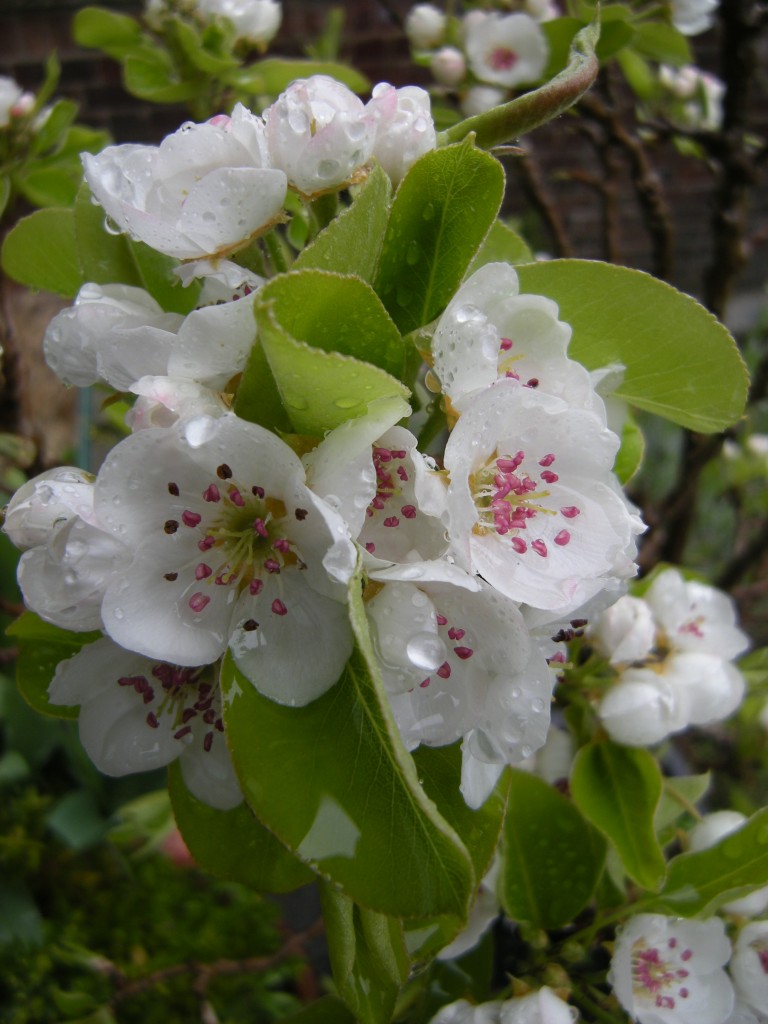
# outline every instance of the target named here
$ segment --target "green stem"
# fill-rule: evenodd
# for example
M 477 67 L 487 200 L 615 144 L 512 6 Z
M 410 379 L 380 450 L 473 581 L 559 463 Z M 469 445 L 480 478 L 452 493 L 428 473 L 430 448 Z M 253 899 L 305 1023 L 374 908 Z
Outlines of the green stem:
M 269 231 L 263 237 L 267 251 L 276 273 L 284 273 L 289 269 L 289 265 L 279 239 L 273 231 Z
M 443 146 L 459 142 L 473 132 L 479 147 L 488 149 L 509 141 L 555 118 L 573 105 L 593 84 L 598 74 L 599 63 L 594 51 L 599 35 L 599 24 L 595 22 L 582 29 L 574 38 L 566 68 L 548 83 L 505 104 L 464 120 L 439 134 L 438 145 Z
M 617 1020 L 615 1015 L 603 1009 L 592 997 L 580 992 L 572 991 L 570 997 L 581 1009 L 589 1013 L 595 1022 L 603 1022 L 603 1024 L 618 1024 Z

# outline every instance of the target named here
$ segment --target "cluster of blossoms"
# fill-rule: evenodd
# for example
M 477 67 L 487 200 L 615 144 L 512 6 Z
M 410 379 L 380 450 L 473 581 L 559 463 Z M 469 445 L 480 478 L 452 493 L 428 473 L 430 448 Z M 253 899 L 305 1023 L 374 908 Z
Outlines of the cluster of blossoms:
M 457 24 L 432 4 L 418 4 L 409 11 L 404 25 L 412 47 L 422 62 L 427 62 L 438 85 L 447 92 L 458 94 L 463 112 L 468 116 L 481 113 L 506 101 L 513 90 L 536 83 L 542 76 L 548 63 L 549 47 L 539 23 L 558 16 L 559 12 L 552 0 L 526 0 L 521 9 L 511 13 L 475 10 L 468 11 Z
M 662 116 L 673 125 L 683 130 L 702 131 L 717 131 L 722 126 L 724 85 L 716 76 L 691 65 L 675 68 L 661 64 L 658 76 L 659 89 L 653 103 L 651 111 L 640 110 L 646 116 Z
M 49 694 L 52 703 L 79 704 L 82 742 L 97 765 L 110 775 L 156 767 L 178 756 L 190 791 L 216 808 L 233 807 L 241 798 L 225 744 L 217 666 L 225 653 L 262 694 L 285 705 L 307 705 L 337 683 L 354 646 L 347 594 L 357 571 L 365 575 L 364 604 L 382 677 L 405 746 L 463 743 L 462 793 L 471 807 L 484 803 L 505 765 L 523 762 L 546 741 L 555 668 L 565 657 L 551 637 L 615 598 L 635 571 L 636 537 L 643 527 L 612 472 L 619 444 L 588 372 L 566 354 L 571 331 L 550 299 L 519 293 L 518 277 L 508 264 L 488 263 L 463 283 L 434 327 L 427 386 L 441 393 L 451 430 L 439 464 L 421 453 L 407 423 L 411 410 L 403 398 L 380 399 L 321 438 L 301 438 L 295 449 L 279 435 L 232 412 L 232 391 L 257 337 L 253 309 L 262 281 L 226 258 L 281 216 L 286 186 L 309 196 L 360 179 L 374 156 L 398 178 L 435 137 L 419 91 L 378 86 L 368 105 L 323 77 L 294 83 L 260 119 L 240 105 L 231 116 L 185 127 L 158 146 L 117 146 L 83 159 L 90 188 L 116 226 L 165 254 L 193 261 L 178 269 L 184 279 L 203 278 L 198 307 L 186 316 L 165 312 L 142 288 L 88 284 L 48 328 L 44 349 L 50 365 L 66 381 L 83 387 L 98 380 L 137 397 L 129 416 L 131 433 L 111 450 L 95 479 L 77 469 L 57 469 L 31 481 L 13 497 L 4 528 L 20 549 L 19 581 L 28 606 L 45 620 L 69 630 L 103 633 L 57 669 Z
M 443 1007 L 432 1019 L 430 1024 L 572 1024 L 578 1018 L 575 1009 L 570 1007 L 547 986 L 526 995 L 503 1001 L 497 1001 L 473 1006 L 463 999 Z
M 144 13 L 148 24 L 160 30 L 167 16 L 177 13 L 192 15 L 207 24 L 224 18 L 234 27 L 235 41 L 249 47 L 264 48 L 276 35 L 282 21 L 282 7 L 279 0 L 147 0 Z
M 708 725 L 726 718 L 739 706 L 745 691 L 745 680 L 732 661 L 749 647 L 749 638 L 736 624 L 736 611 L 730 598 L 715 588 L 697 581 L 686 581 L 676 569 L 660 571 L 642 597 L 623 596 L 591 625 L 590 634 L 596 649 L 608 658 L 619 677 L 600 702 L 599 715 L 610 735 L 619 742 L 634 746 L 652 745 L 690 725 Z

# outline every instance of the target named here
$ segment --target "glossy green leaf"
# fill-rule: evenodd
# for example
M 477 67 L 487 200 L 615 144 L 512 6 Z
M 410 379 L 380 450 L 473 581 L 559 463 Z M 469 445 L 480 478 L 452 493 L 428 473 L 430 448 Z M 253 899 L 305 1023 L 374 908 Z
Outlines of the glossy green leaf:
M 295 430 L 284 403 L 260 340 L 258 338 L 251 350 L 236 393 L 233 407 L 235 412 L 239 417 L 279 433 L 287 433 Z
M 408 399 L 410 391 L 395 378 L 378 367 L 340 352 L 322 350 L 297 340 L 279 323 L 271 304 L 262 298 L 263 291 L 256 301 L 255 308 L 259 337 L 241 384 L 247 395 L 248 410 L 260 418 L 264 413 L 259 405 L 258 386 L 253 377 L 274 381 L 277 394 L 267 388 L 266 403 L 271 415 L 280 416 L 280 404 L 287 413 L 293 430 L 298 433 L 320 436 L 349 419 L 362 414 L 373 399 L 396 396 Z M 246 398 L 238 402 L 238 408 L 246 408 Z M 253 420 L 269 426 L 262 418 Z
M 24 170 L 16 176 L 17 189 L 34 207 L 62 207 L 71 206 L 75 199 L 81 175 L 79 161 L 68 166 L 65 162 L 51 166 L 34 166 L 28 170 Z
M 703 433 L 719 431 L 739 420 L 746 400 L 748 379 L 745 366 L 731 335 L 707 310 L 690 297 L 643 272 L 604 263 L 571 259 L 548 261 L 517 267 L 522 291 L 546 295 L 558 302 L 561 318 L 574 328 L 568 354 L 595 370 L 616 362 L 625 366 L 624 378 L 614 393 L 631 404 Z
M 80 710 L 76 707 L 49 704 L 47 691 L 58 663 L 77 654 L 83 646 L 98 639 L 101 634 L 96 632 L 78 633 L 65 630 L 47 623 L 31 612 L 25 612 L 8 628 L 7 633 L 15 639 L 20 649 L 16 664 L 16 680 L 19 691 L 33 709 L 47 715 L 63 718 L 77 718 Z
M 92 202 L 90 190 L 84 182 L 78 194 L 74 213 L 76 242 L 82 278 L 86 281 L 101 284 L 121 283 L 140 287 L 143 283 L 137 271 L 126 236 L 112 234 L 106 230 L 104 209 Z
M 498 161 L 474 147 L 470 140 L 454 146 L 429 152 L 415 163 L 401 183 L 394 199 L 375 284 L 376 290 L 400 331 L 405 334 L 431 321 L 443 310 L 455 292 L 497 215 L 504 192 L 504 173 Z
M 398 993 L 408 976 L 410 966 L 403 942 L 402 927 L 398 920 L 360 907 L 332 885 L 321 883 L 321 897 L 326 936 L 336 989 L 359 1024 L 387 1024 L 391 1021 Z
M 492 262 L 505 262 L 513 265 L 530 262 L 533 258 L 533 254 L 524 238 L 508 225 L 500 220 L 496 220 L 467 271 L 468 277 L 482 266 Z
M 365 182 L 359 188 L 350 206 L 332 221 L 298 256 L 293 265 L 294 269 L 314 268 L 333 271 L 344 274 L 355 274 L 369 282 L 373 281 L 383 243 L 388 220 L 392 189 L 390 179 L 379 165 L 375 165 Z
M 681 854 L 670 861 L 666 883 L 658 894 L 643 901 L 642 910 L 688 917 L 711 914 L 719 906 L 768 884 L 768 808 L 763 808 L 755 814 L 735 832 L 729 834 L 713 846 L 698 852 Z
M 527 772 L 514 769 L 504 830 L 502 870 L 499 881 L 499 893 L 505 910 L 512 919 L 526 922 L 540 928 L 553 928 L 570 923 L 589 901 L 603 870 L 607 846 L 600 833 L 588 823 L 574 804 L 545 781 Z
M 579 751 L 574 761 L 571 777 L 571 791 L 574 800 L 583 813 L 614 845 L 628 876 L 646 889 L 657 890 L 664 880 L 666 865 L 654 826 L 654 817 L 662 791 L 662 779 L 657 760 L 647 750 L 631 748 L 605 741 L 592 743 Z
M 0 217 L 2 216 L 8 204 L 11 194 L 11 183 L 10 178 L 6 175 L 0 175 Z
M 84 281 L 79 268 L 75 229 L 74 215 L 72 209 L 49 208 L 36 211 L 18 222 L 6 236 L 2 249 L 2 268 L 10 277 L 34 290 L 46 290 L 67 298 L 74 298 Z
M 177 16 L 169 20 L 168 26 L 174 40 L 192 66 L 207 75 L 216 75 L 238 66 L 238 61 L 231 54 L 213 52 L 205 46 L 202 38 L 190 23 Z
M 511 781 L 510 773 L 505 772 L 491 795 L 479 809 L 474 810 L 468 807 L 460 791 L 462 755 L 459 742 L 448 746 L 438 747 L 421 746 L 412 754 L 419 778 L 428 797 L 434 801 L 439 811 L 461 837 L 470 854 L 478 883 L 488 872 L 500 838 Z M 432 918 L 405 921 L 405 934 L 407 946 L 412 959 L 417 962 L 428 961 L 457 936 L 463 925 L 454 918 Z
M 438 145 L 457 142 L 472 134 L 476 137 L 477 145 L 487 149 L 507 142 L 557 117 L 574 104 L 593 85 L 599 70 L 599 63 L 595 50 L 599 37 L 599 26 L 594 22 L 577 33 L 572 42 L 566 67 L 552 79 L 540 87 L 486 112 L 467 118 L 438 135 Z
M 58 145 L 74 121 L 78 110 L 78 105 L 72 100 L 59 99 L 51 106 L 44 120 L 34 135 L 28 151 L 34 156 L 40 156 Z
M 277 893 L 289 892 L 314 880 L 315 874 L 291 853 L 258 821 L 245 803 L 229 811 L 216 810 L 194 797 L 184 783 L 178 760 L 169 768 L 169 789 L 176 823 L 193 858 L 206 871 L 218 877 L 242 883 L 258 891 Z
M 81 46 L 100 49 L 114 58 L 118 59 L 135 48 L 142 36 L 140 24 L 134 18 L 99 7 L 85 7 L 75 13 L 72 29 L 74 40 Z
M 370 363 L 398 377 L 403 374 L 405 363 L 405 346 L 400 334 L 371 286 L 357 276 L 340 274 L 318 269 L 304 269 L 283 274 L 269 282 L 259 291 L 256 310 L 267 307 L 278 324 L 295 340 L 332 354 L 337 353 Z
M 359 904 L 397 918 L 445 913 L 464 917 L 475 878 L 464 846 L 419 787 L 411 759 L 403 749 L 383 695 L 369 673 L 362 655 L 355 653 L 338 683 L 318 699 L 305 707 L 288 707 L 263 697 L 226 657 L 222 676 L 226 729 L 241 787 L 258 817 L 291 849 L 321 875 L 332 880 Z

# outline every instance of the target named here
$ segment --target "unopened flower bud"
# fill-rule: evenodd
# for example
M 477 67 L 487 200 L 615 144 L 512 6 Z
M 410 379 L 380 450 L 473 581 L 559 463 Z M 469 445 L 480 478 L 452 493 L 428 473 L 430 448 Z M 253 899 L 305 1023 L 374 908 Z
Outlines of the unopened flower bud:
M 446 23 L 446 15 L 432 4 L 417 4 L 409 12 L 405 20 L 405 32 L 412 46 L 417 49 L 428 49 L 440 44 L 444 35 Z
M 446 46 L 435 52 L 430 60 L 430 69 L 435 79 L 439 84 L 449 87 L 454 87 L 462 81 L 466 74 L 466 61 L 461 51 L 454 47 Z

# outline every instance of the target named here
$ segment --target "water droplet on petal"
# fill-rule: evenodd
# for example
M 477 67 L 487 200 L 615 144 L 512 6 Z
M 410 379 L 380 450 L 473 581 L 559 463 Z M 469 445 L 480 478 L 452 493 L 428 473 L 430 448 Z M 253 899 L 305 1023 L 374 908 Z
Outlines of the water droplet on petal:
M 446 653 L 446 646 L 437 634 L 423 632 L 418 633 L 409 640 L 406 646 L 406 653 L 409 659 L 417 668 L 427 671 L 431 671 L 439 667 L 445 661 Z

